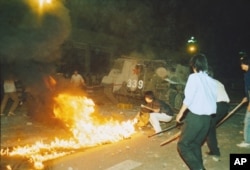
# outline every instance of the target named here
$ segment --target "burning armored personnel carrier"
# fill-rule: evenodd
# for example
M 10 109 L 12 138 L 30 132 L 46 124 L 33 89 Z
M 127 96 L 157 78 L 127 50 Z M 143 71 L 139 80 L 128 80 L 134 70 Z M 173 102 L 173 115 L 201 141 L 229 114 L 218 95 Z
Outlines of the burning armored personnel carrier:
M 183 90 L 189 74 L 189 67 L 178 64 L 169 64 L 164 60 L 156 60 L 128 58 L 125 57 L 116 59 L 114 64 L 108 75 L 104 76 L 101 83 L 105 86 L 104 91 L 108 98 L 115 102 L 121 102 L 128 101 L 134 99 L 143 100 L 143 96 L 144 92 L 150 90 L 154 92 L 157 98 L 163 100 L 170 105 L 173 109 L 180 109 L 184 97 Z

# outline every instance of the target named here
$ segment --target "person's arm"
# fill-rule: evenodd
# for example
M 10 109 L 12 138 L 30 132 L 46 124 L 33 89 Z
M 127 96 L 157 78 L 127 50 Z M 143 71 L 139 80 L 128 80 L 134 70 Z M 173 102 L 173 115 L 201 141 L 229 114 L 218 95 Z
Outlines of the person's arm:
M 144 109 L 141 109 L 145 111 L 143 112 L 148 112 L 151 113 L 149 112 L 158 113 L 160 112 L 160 108 L 153 108 L 148 106 L 142 105 L 140 106 Z
M 187 107 L 185 104 L 183 104 L 179 112 L 176 117 L 176 121 L 179 123 L 180 123 L 184 113 L 186 111 Z
M 145 111 L 145 109 L 150 113 L 151 112 L 155 113 L 159 113 L 160 111 L 160 104 L 158 102 L 154 101 L 153 102 L 153 103 L 148 104 L 150 103 L 146 103 L 146 105 L 141 105 L 141 106 Z
M 241 102 L 244 103 L 248 101 L 247 97 L 244 97 Z
M 160 111 L 160 109 L 153 109 L 154 114 L 155 113 L 159 113 Z
M 154 100 L 153 105 L 153 112 L 155 113 L 159 113 L 161 109 L 161 105 L 159 101 L 158 100 Z

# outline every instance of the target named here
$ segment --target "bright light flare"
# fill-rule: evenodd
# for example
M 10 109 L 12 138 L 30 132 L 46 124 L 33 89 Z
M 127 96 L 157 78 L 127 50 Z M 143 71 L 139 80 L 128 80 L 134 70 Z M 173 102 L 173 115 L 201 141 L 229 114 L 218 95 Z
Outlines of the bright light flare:
M 197 49 L 195 45 L 191 45 L 188 47 L 188 51 L 191 53 L 195 53 Z
M 54 2 L 51 0 L 26 0 L 27 2 L 31 7 L 31 8 L 34 12 L 39 14 L 40 15 L 41 15 L 48 11 L 53 10 L 53 6 L 54 7 L 56 6 L 56 2 Z
M 136 119 L 123 121 L 116 120 L 111 117 L 102 117 L 98 114 L 93 112 L 95 111 L 94 106 L 95 106 L 94 102 L 86 97 L 82 96 L 73 96 L 66 94 L 59 94 L 55 99 L 54 115 L 63 122 L 64 122 L 69 129 L 72 133 L 72 137 L 68 139 L 62 139 L 54 138 L 56 139 L 48 144 L 46 144 L 41 141 L 37 142 L 31 146 L 21 146 L 15 147 L 11 150 L 7 148 L 8 149 L 1 149 L 1 155 L 10 156 L 21 156 L 27 158 L 33 165 L 35 169 L 43 169 L 44 167 L 43 162 L 50 160 L 70 154 L 74 152 L 78 149 L 107 143 L 111 143 L 119 141 L 128 138 L 135 133 L 134 124 L 136 123 Z
M 52 0 L 38 0 L 39 6 L 41 8 L 45 6 L 43 5 L 51 4 L 52 2 Z
M 46 11 L 46 6 L 48 9 L 48 5 L 49 7 L 52 3 L 52 0 L 38 0 L 39 8 L 39 13 L 42 13 L 45 9 Z

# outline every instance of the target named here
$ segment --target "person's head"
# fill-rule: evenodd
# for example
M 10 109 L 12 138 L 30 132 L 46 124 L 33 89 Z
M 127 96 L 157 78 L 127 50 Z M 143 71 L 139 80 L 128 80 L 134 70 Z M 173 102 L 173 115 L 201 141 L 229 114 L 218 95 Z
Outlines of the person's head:
M 144 95 L 144 98 L 147 103 L 151 103 L 155 98 L 154 93 L 151 91 L 146 91 Z
M 247 71 L 249 69 L 250 61 L 248 57 L 246 52 L 239 52 L 240 60 L 241 69 L 245 71 Z
M 203 54 L 198 54 L 194 56 L 190 59 L 190 65 L 194 72 L 207 71 L 208 69 L 208 64 L 206 56 Z
M 76 71 L 75 69 L 74 74 L 77 75 L 78 73 L 77 69 Z

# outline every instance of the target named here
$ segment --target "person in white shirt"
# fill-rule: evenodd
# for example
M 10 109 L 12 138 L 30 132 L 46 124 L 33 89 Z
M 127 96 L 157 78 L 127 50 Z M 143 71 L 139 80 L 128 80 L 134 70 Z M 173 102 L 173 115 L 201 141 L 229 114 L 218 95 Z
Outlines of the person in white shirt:
M 198 54 L 191 58 L 190 63 L 191 68 L 193 69 L 193 73 L 189 75 L 185 88 L 184 92 L 185 96 L 182 107 L 176 117 L 176 121 L 180 123 L 183 117 L 185 117 L 179 140 L 177 144 L 177 148 L 179 153 L 181 157 L 190 169 L 195 170 L 201 170 L 205 169 L 203 162 L 201 148 L 203 143 L 206 138 L 210 126 L 211 120 L 211 115 L 216 113 L 217 86 L 216 83 L 206 72 L 208 69 L 208 65 L 206 56 L 202 54 Z M 186 113 L 186 109 L 188 112 Z
M 230 100 L 228 95 L 223 84 L 219 81 L 215 79 L 214 79 L 217 84 L 217 107 L 216 114 L 213 114 L 212 116 L 210 128 L 208 133 L 206 141 L 209 151 L 205 153 L 208 155 L 213 157 L 211 158 L 215 161 L 219 161 L 220 159 L 220 151 L 218 145 L 217 137 L 216 133 L 216 129 L 217 123 L 219 123 L 228 113 L 229 108 L 229 104 Z M 208 70 L 208 74 L 212 77 L 213 77 L 213 72 L 211 68 Z
M 19 100 L 16 88 L 14 79 L 12 75 L 8 75 L 8 77 L 4 80 L 3 85 L 4 92 L 4 96 L 1 103 L 1 116 L 5 115 L 4 114 L 4 111 L 7 104 L 9 100 L 10 99 L 11 99 L 13 103 L 12 104 L 8 113 L 8 116 L 15 115 L 14 111 L 15 111 L 19 103 Z
M 72 83 L 73 87 L 78 88 L 83 88 L 85 86 L 85 82 L 83 78 L 78 72 L 79 71 L 75 70 L 73 75 L 71 77 L 71 85 Z

